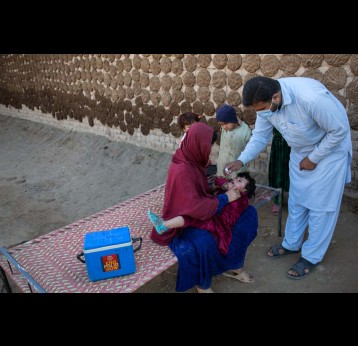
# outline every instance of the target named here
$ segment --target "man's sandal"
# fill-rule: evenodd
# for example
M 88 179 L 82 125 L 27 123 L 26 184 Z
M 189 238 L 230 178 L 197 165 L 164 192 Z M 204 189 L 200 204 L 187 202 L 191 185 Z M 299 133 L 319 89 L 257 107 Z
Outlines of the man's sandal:
M 266 253 L 267 257 L 272 258 L 279 258 L 290 254 L 294 254 L 299 252 L 299 250 L 295 251 L 292 251 L 287 249 L 282 246 L 282 244 L 276 244 L 270 248 Z M 272 255 L 269 255 L 269 252 L 272 252 Z
M 300 257 L 298 261 L 292 266 L 286 274 L 287 277 L 294 280 L 298 280 L 302 279 L 310 274 L 313 270 L 316 265 L 310 262 L 302 257 Z

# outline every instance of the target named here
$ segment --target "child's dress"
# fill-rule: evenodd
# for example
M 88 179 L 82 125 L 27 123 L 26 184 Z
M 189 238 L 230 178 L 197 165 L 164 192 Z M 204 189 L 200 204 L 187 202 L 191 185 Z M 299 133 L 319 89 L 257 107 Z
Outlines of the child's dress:
M 232 229 L 242 213 L 248 206 L 248 197 L 246 192 L 242 192 L 240 198 L 225 205 L 221 211 L 213 216 L 211 219 L 204 221 L 200 220 L 196 220 L 183 216 L 185 223 L 183 227 L 187 227 L 190 226 L 207 230 L 213 235 L 217 242 L 220 253 L 227 256 L 229 246 L 232 238 Z M 231 180 L 221 177 L 215 178 L 214 185 L 217 187 L 215 193 L 220 194 L 227 192 L 221 188 L 223 184 Z

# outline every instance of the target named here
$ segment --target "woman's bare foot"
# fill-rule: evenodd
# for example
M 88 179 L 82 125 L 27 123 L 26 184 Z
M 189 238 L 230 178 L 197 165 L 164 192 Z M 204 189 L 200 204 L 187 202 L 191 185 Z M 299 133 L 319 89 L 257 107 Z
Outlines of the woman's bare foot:
M 198 293 L 214 293 L 214 292 L 211 287 L 207 289 L 203 289 L 197 286 L 196 288 L 197 288 Z
M 243 268 L 242 268 L 235 270 L 231 270 L 226 273 L 223 273 L 224 276 L 229 277 L 235 279 L 244 283 L 253 283 L 255 280 L 252 274 L 248 272 Z

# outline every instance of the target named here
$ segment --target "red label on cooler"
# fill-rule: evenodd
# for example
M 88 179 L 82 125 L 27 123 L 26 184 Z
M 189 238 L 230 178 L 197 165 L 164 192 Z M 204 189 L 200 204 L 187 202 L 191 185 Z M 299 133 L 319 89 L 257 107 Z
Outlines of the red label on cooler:
M 108 272 L 120 269 L 120 264 L 118 254 L 112 254 L 110 255 L 102 256 L 101 258 L 103 270 L 104 272 Z

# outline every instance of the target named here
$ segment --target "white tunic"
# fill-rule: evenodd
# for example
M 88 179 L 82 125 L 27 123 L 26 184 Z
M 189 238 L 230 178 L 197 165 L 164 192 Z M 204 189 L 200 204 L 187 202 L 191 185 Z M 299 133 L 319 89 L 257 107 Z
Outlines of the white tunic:
M 251 137 L 251 130 L 249 126 L 243 121 L 240 126 L 231 131 L 227 131 L 222 128 L 221 132 L 219 153 L 217 163 L 217 176 L 223 176 L 223 170 L 225 166 L 228 162 L 234 161 L 241 153 L 244 149 Z M 248 169 L 244 166 L 243 168 L 230 174 L 227 178 L 236 178 L 237 173 L 246 171 Z
M 250 141 L 238 159 L 246 164 L 255 158 L 266 146 L 271 138 L 273 125 L 280 132 L 291 148 L 290 161 L 290 199 L 296 203 L 310 210 L 331 212 L 339 209 L 345 182 L 349 183 L 351 179 L 352 141 L 351 143 L 350 127 L 345 109 L 341 103 L 324 85 L 313 79 L 300 77 L 279 78 L 283 100 L 281 108 L 273 116 L 266 119 L 257 116 L 255 126 Z M 299 164 L 306 156 L 318 166 L 313 170 L 299 170 Z

